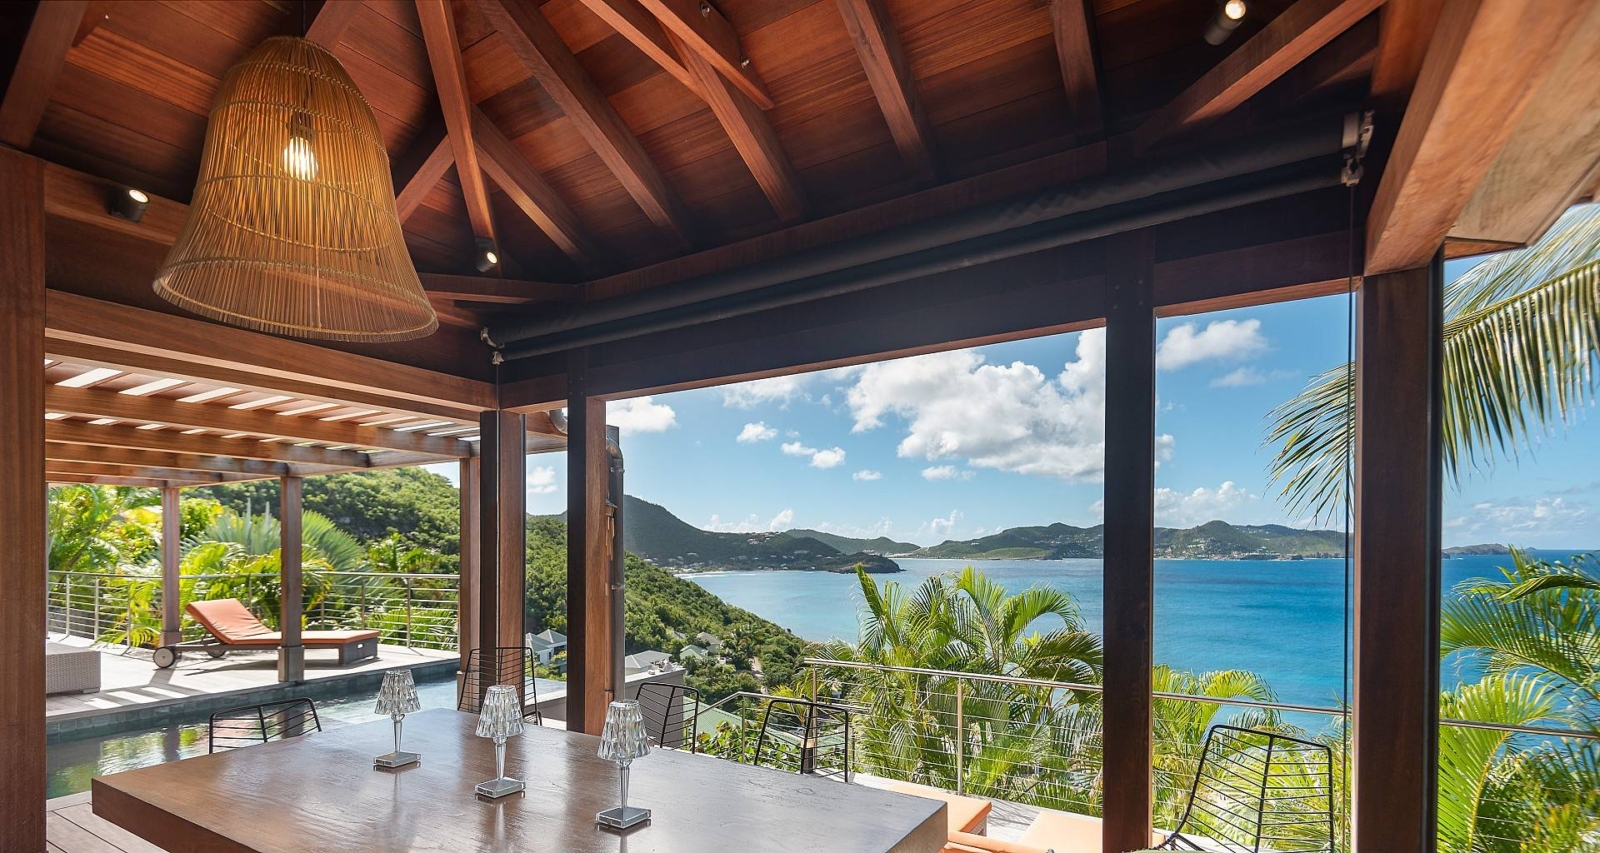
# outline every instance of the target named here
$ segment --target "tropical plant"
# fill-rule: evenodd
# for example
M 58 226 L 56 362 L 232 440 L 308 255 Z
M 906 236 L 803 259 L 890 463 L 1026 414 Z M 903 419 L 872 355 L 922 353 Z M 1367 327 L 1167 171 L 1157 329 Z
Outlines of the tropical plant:
M 1153 692 L 1205 698 L 1212 701 L 1157 699 L 1153 703 L 1152 736 L 1154 755 L 1155 820 L 1158 826 L 1175 825 L 1197 772 L 1207 734 L 1212 725 L 1225 724 L 1250 729 L 1295 734 L 1295 730 L 1285 726 L 1276 711 L 1245 708 L 1235 713 L 1224 713 L 1227 700 L 1243 699 L 1258 702 L 1276 702 L 1277 695 L 1258 674 L 1243 670 L 1225 670 L 1199 674 L 1177 670 L 1165 665 L 1157 665 L 1152 672 Z
M 1536 441 L 1587 405 L 1595 397 L 1600 347 L 1600 204 L 1571 208 L 1537 243 L 1527 249 L 1502 253 L 1486 259 L 1446 286 L 1444 297 L 1443 360 L 1443 455 L 1446 471 L 1455 478 L 1531 450 Z M 1269 470 L 1291 512 L 1326 517 L 1342 510 L 1349 485 L 1353 444 L 1354 365 L 1346 363 L 1312 378 L 1302 391 L 1270 413 L 1266 443 L 1278 448 Z
M 89 485 L 64 485 L 51 488 L 47 508 L 47 550 L 49 572 L 60 572 L 109 569 L 124 563 L 136 561 L 154 547 L 156 540 L 142 516 L 130 522 L 130 516 L 137 510 L 159 504 L 159 491 L 151 489 Z

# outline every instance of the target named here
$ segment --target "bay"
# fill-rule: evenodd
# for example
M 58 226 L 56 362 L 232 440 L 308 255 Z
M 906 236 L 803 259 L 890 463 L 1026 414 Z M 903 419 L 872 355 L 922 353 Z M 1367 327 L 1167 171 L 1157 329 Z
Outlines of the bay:
M 1154 655 L 1156 662 L 1195 672 L 1242 668 L 1262 675 L 1283 702 L 1337 708 L 1346 698 L 1347 667 L 1345 641 L 1348 606 L 1345 562 L 1339 559 L 1309 560 L 1156 560 L 1155 568 Z M 861 596 L 855 575 L 820 572 L 744 571 L 685 575 L 720 598 L 788 628 L 806 640 L 856 639 Z M 1098 559 L 1044 561 L 895 559 L 905 571 L 874 578 L 911 587 L 927 577 L 973 566 L 1012 593 L 1037 585 L 1065 590 L 1079 603 L 1085 627 L 1100 634 L 1102 623 L 1102 567 Z M 1466 578 L 1501 578 L 1497 567 L 1511 565 L 1508 556 L 1466 556 L 1443 561 L 1444 594 Z M 1469 662 L 1446 661 L 1440 679 L 1447 689 L 1477 676 Z M 1533 551 L 1546 559 L 1564 559 L 1576 551 Z

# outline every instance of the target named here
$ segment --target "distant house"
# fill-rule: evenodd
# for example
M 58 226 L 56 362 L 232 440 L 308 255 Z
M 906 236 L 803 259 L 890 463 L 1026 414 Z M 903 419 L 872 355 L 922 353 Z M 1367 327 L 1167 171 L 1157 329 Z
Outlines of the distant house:
M 563 634 L 548 629 L 537 634 L 526 634 L 526 643 L 537 661 L 542 665 L 549 665 L 555 656 L 566 651 L 567 647 L 567 637 Z
M 685 662 L 690 659 L 708 659 L 709 655 L 706 649 L 700 646 L 691 644 L 685 646 L 679 651 L 677 656 L 680 662 Z
M 648 650 L 626 656 L 624 663 L 625 667 L 625 675 L 632 675 L 643 672 L 663 669 L 670 664 L 671 656 L 663 652 L 655 650 Z
M 714 652 L 720 650 L 724 642 L 715 635 L 702 631 L 695 636 L 696 644 Z

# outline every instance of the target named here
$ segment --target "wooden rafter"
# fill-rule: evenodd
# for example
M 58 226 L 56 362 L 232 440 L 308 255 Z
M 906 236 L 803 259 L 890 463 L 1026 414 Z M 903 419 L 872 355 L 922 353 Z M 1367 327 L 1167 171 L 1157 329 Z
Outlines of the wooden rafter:
M 400 160 L 395 169 L 396 210 L 399 219 L 403 224 L 421 204 L 425 197 L 438 183 L 455 162 L 454 152 L 449 134 L 440 122 L 440 126 L 424 132 Z
M 1142 152 L 1165 140 L 1196 129 L 1234 109 L 1383 4 L 1383 0 L 1298 0 L 1189 88 L 1145 121 L 1134 133 L 1134 150 Z
M 173 481 L 145 478 L 96 475 L 60 474 L 47 472 L 46 481 L 51 484 L 75 484 L 121 486 L 137 488 L 152 488 L 185 487 L 205 484 L 187 480 Z
M 773 102 L 763 83 L 751 67 L 733 28 L 708 0 L 640 0 L 641 4 L 666 27 L 762 109 L 772 109 Z
M 582 297 L 582 288 L 578 285 L 429 273 L 421 273 L 419 276 L 425 289 L 431 297 L 477 302 L 506 304 L 510 305 L 549 301 L 579 301 Z
M 470 222 L 475 235 L 481 238 L 495 239 L 495 232 L 488 192 L 480 168 L 471 122 L 472 102 L 468 93 L 459 39 L 448 0 L 417 0 L 416 5 L 436 89 L 444 117 Z
M 665 35 L 676 48 L 683 63 L 694 75 L 701 93 L 780 219 L 788 224 L 805 218 L 807 206 L 800 182 L 763 112 L 740 90 L 732 86 L 709 64 L 671 32 Z
M 1445 6 L 1367 219 L 1366 274 L 1412 269 L 1427 263 L 1445 239 L 1516 128 L 1519 118 L 1582 20 L 1589 5 L 1585 0 L 1454 0 Z
M 115 447 L 315 465 L 345 469 L 358 469 L 370 467 L 369 455 L 352 450 L 333 450 L 276 442 L 265 442 L 251 438 L 232 439 L 210 434 L 185 434 L 177 429 L 145 430 L 119 425 L 94 425 L 83 422 L 61 420 L 47 422 L 45 426 L 46 441 L 79 445 Z
M 136 396 L 85 388 L 72 388 L 53 384 L 47 389 L 46 406 L 48 411 L 67 414 L 166 424 L 173 427 L 196 428 L 287 439 L 390 449 L 453 458 L 473 455 L 469 444 L 454 438 L 429 436 L 424 431 L 400 432 L 393 429 L 363 426 L 351 421 L 323 421 L 316 416 L 287 416 L 263 409 L 235 409 L 221 405 L 179 402 L 174 399 L 154 395 Z
M 55 461 L 95 461 L 122 465 L 176 469 L 188 471 L 233 473 L 267 477 L 302 476 L 341 471 L 348 469 L 261 460 L 145 449 L 50 442 L 46 441 L 45 459 Z
M 689 89 L 698 93 L 700 84 L 691 71 L 680 61 L 678 52 L 668 40 L 659 21 L 636 0 L 578 0 L 582 5 L 608 24 L 638 49 Z
M 599 255 L 577 215 L 532 167 L 511 141 L 475 106 L 470 117 L 474 138 L 480 150 L 480 167 L 511 201 L 587 275 L 599 269 Z
M 307 29 L 304 38 L 331 50 L 337 45 L 364 5 L 363 0 L 326 0 Z
M 503 38 L 512 53 L 553 100 L 654 224 L 675 238 L 682 249 L 693 243 L 689 216 L 633 134 L 539 10 L 519 0 L 478 0 L 478 9 Z
M 892 23 L 884 0 L 837 0 L 843 21 L 901 157 L 919 182 L 933 181 L 937 172 L 933 133 L 898 35 Z M 1095 121 L 1098 127 L 1098 105 Z
M 1093 18 L 1087 0 L 1050 0 L 1051 21 L 1055 46 L 1067 100 L 1070 125 L 1080 137 L 1099 133 L 1104 127 L 1093 27 Z
M 231 482 L 262 478 L 264 476 L 238 473 L 209 472 L 181 469 L 127 465 L 96 461 L 70 461 L 52 460 L 47 457 L 46 471 L 47 477 L 61 476 L 98 476 L 127 477 L 199 484 Z
M 38 4 L 19 57 L 0 105 L 0 142 L 22 150 L 30 146 L 65 62 L 66 55 L 90 5 L 84 0 L 58 0 Z
M 1387 0 L 1379 15 L 1379 43 L 1370 85 L 1371 97 L 1375 105 L 1387 109 L 1397 109 L 1403 106 L 1417 80 L 1433 33 L 1444 5 L 1444 0 Z

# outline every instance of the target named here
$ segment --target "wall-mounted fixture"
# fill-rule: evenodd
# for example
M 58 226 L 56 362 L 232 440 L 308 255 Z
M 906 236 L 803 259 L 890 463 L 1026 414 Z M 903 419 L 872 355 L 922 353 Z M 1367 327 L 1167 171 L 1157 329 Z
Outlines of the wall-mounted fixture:
M 497 266 L 500 262 L 496 246 L 492 239 L 480 237 L 476 238 L 475 265 L 478 272 L 487 272 Z
M 111 194 L 109 202 L 109 213 L 135 223 L 141 221 L 149 202 L 149 196 L 143 191 L 129 187 L 116 187 Z
M 1219 45 L 1226 41 L 1242 22 L 1248 10 L 1245 0 L 1227 0 L 1220 5 L 1207 27 L 1204 37 L 1210 45 Z

